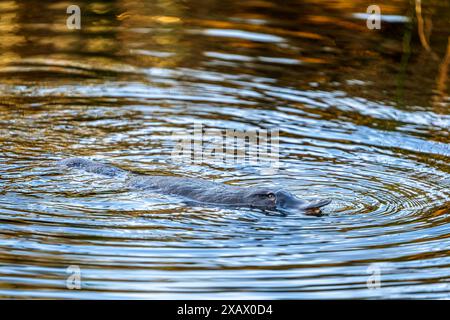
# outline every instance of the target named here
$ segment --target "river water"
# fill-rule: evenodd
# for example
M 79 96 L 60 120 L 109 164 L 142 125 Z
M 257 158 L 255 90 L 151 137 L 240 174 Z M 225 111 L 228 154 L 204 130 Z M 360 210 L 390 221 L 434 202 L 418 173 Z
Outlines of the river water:
M 366 8 L 375 1 L 222 0 L 76 1 L 81 9 L 81 30 L 66 27 L 68 1 L 1 1 L 0 7 L 0 298 L 186 298 L 288 299 L 309 298 L 450 298 L 450 147 L 450 98 L 448 92 L 450 3 L 446 1 L 384 1 L 381 5 L 381 29 L 368 29 Z M 122 181 L 76 171 L 62 170 L 54 165 L 57 160 L 74 156 L 91 158 L 141 173 L 203 178 L 236 185 L 283 188 L 305 198 L 332 198 L 320 217 L 294 213 L 285 216 L 269 215 L 254 210 L 185 205 L 179 198 L 124 189 Z M 267 170 L 260 163 L 207 161 L 185 162 L 172 155 L 178 137 L 189 137 L 196 124 L 208 129 L 279 132 L 279 159 L 276 170 Z

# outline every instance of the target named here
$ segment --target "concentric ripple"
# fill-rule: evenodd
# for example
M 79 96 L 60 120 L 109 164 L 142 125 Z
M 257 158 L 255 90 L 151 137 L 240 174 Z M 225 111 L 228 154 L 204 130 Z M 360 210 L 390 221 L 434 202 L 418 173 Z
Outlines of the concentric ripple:
M 204 5 L 217 12 L 210 18 L 193 3 L 157 5 L 128 1 L 125 9 L 119 1 L 109 5 L 89 5 L 81 35 L 67 34 L 63 27 L 50 21 L 60 6 L 50 4 L 39 25 L 47 32 L 45 36 L 15 18 L 21 14 L 9 15 L 9 39 L 17 44 L 1 53 L 0 74 L 4 75 L 0 90 L 0 298 L 228 298 L 249 299 L 294 298 L 448 298 L 450 293 L 450 201 L 449 97 L 446 93 L 423 100 L 437 88 L 427 86 L 437 78 L 419 57 L 413 43 L 410 62 L 415 71 L 400 89 L 403 68 L 395 59 L 403 34 L 373 35 L 360 28 L 356 4 L 352 16 L 326 4 L 293 1 L 288 12 L 278 6 L 211 1 Z M 332 198 L 320 217 L 294 213 L 286 216 L 266 214 L 252 210 L 191 206 L 174 197 L 126 189 L 124 181 L 56 167 L 55 161 L 72 156 L 89 157 L 144 174 L 155 174 L 197 177 L 236 185 L 284 188 L 306 199 Z M 171 156 L 177 137 L 190 135 L 196 123 L 214 130 L 279 130 L 280 165 L 277 171 L 267 171 L 258 164 L 217 162 L 183 163 Z M 70 290 L 72 270 L 81 270 L 80 290 Z M 31 3 L 0 8 L 7 13 L 30 9 Z M 22 36 L 17 27 L 23 26 L 32 42 L 20 50 Z M 379 287 L 370 287 L 373 273 L 380 274 Z M 435 25 L 439 29 L 446 16 L 437 15 Z M 394 21 L 395 27 L 411 20 L 406 17 Z M 392 4 L 393 15 L 402 16 L 401 9 Z M 437 47 L 436 54 L 443 58 L 446 49 Z M 381 76 L 395 73 L 397 80 Z M 401 90 L 415 92 L 401 97 Z M 386 51 L 379 53 L 379 40 Z M 291 20 L 278 18 L 287 14 Z

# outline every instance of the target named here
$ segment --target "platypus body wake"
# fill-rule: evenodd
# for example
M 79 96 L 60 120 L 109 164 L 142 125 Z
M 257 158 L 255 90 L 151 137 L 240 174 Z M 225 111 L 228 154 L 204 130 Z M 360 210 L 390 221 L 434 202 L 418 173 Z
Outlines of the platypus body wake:
M 63 166 L 71 168 L 75 168 L 89 172 L 104 175 L 110 177 L 126 176 L 127 186 L 133 189 L 148 190 L 164 194 L 179 196 L 189 200 L 193 202 L 214 205 L 245 207 L 255 208 L 263 210 L 284 212 L 293 210 L 316 214 L 320 213 L 320 208 L 330 203 L 330 200 L 305 201 L 284 190 L 278 189 L 274 190 L 266 188 L 233 186 L 201 179 L 167 176 L 151 176 L 135 174 L 113 166 L 80 158 L 70 158 L 58 162 Z

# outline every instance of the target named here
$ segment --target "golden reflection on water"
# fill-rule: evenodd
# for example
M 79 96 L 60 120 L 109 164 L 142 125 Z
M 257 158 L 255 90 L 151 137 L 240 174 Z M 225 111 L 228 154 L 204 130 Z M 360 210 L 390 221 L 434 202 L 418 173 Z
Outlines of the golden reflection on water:
M 365 12 L 368 1 L 292 1 L 290 6 L 280 6 L 270 1 L 250 1 L 245 3 L 212 1 L 202 2 L 158 1 L 154 2 L 124 1 L 84 3 L 83 7 L 83 29 L 78 31 L 71 31 L 66 28 L 64 10 L 67 6 L 67 2 L 43 3 L 38 11 L 45 10 L 47 14 L 36 16 L 37 10 L 19 2 L 8 1 L 2 3 L 0 25 L 2 41 L 1 64 L 11 65 L 28 56 L 48 57 L 66 55 L 81 63 L 98 63 L 92 55 L 103 56 L 114 65 L 117 61 L 114 57 L 123 57 L 122 62 L 139 67 L 177 67 L 195 64 L 195 57 L 208 47 L 223 50 L 221 43 L 227 43 L 238 54 L 242 51 L 261 50 L 262 44 L 244 38 L 220 37 L 199 37 L 193 42 L 189 31 L 216 29 L 236 30 L 277 36 L 293 42 L 295 46 L 269 46 L 271 53 L 301 63 L 318 65 L 314 73 L 322 73 L 317 79 L 323 86 L 336 81 L 346 89 L 353 90 L 345 84 L 357 74 L 361 81 L 375 83 L 376 88 L 366 97 L 382 99 L 397 84 L 383 75 L 392 73 L 390 59 L 402 56 L 401 35 L 404 31 L 401 24 L 388 25 L 379 32 L 368 30 L 363 21 L 351 18 L 353 13 Z M 435 1 L 430 1 L 417 13 L 416 28 L 420 42 L 424 49 L 440 61 L 444 61 L 446 47 L 440 31 L 434 41 L 431 25 L 443 30 L 447 18 L 445 10 L 433 10 L 433 6 L 442 5 Z M 443 79 L 435 61 L 425 62 L 416 43 L 412 51 L 420 59 L 409 59 L 407 68 L 416 74 L 410 81 L 407 77 L 404 86 L 413 86 L 418 82 L 427 87 L 428 94 L 403 96 L 405 103 L 423 105 L 430 104 L 434 88 L 427 79 L 429 74 L 434 73 L 436 78 Z M 420 1 L 413 3 L 409 1 L 392 1 L 380 4 L 383 15 L 404 16 L 409 9 L 422 8 Z M 148 54 L 134 54 L 138 52 L 160 51 L 174 54 L 170 56 L 159 57 Z M 50 32 L 52 36 L 46 37 L 44 32 Z M 345 57 L 352 57 L 354 64 Z M 288 15 L 288 19 L 279 18 Z

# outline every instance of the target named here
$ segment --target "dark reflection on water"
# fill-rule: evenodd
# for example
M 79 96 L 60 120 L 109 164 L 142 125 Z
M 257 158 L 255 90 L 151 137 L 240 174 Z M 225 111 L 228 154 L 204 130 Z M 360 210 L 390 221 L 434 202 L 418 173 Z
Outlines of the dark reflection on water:
M 445 1 L 426 1 L 419 16 L 414 0 L 382 3 L 382 30 L 367 30 L 364 12 L 373 1 L 263 1 L 124 1 L 78 2 L 83 13 L 81 30 L 67 30 L 65 25 L 67 2 L 4 1 L 0 5 L 0 220 L 0 297 L 117 298 L 341 298 L 345 297 L 448 298 L 450 290 L 449 191 L 450 175 L 448 70 L 450 61 L 449 27 L 450 5 Z M 178 199 L 124 190 L 120 181 L 55 168 L 54 160 L 70 156 L 82 156 L 108 160 L 119 166 L 144 173 L 175 174 L 244 185 L 280 186 L 300 196 L 334 198 L 322 218 L 294 214 L 286 217 L 268 216 L 254 211 L 184 206 Z M 215 129 L 280 129 L 281 169 L 275 174 L 263 174 L 255 167 L 224 164 L 181 164 L 171 159 L 172 132 L 186 134 L 197 121 Z M 82 290 L 69 290 L 66 286 L 68 266 L 80 267 Z M 381 268 L 381 289 L 368 289 L 367 281 L 374 267 Z

